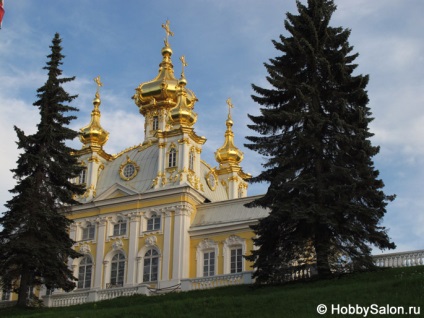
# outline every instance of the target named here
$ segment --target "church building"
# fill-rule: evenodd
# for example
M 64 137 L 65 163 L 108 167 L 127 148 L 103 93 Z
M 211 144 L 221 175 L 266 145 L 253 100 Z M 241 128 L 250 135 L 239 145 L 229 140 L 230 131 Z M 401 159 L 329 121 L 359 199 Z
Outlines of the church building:
M 132 98 L 145 120 L 143 141 L 139 144 L 112 155 L 103 150 L 110 134 L 101 124 L 101 82 L 99 76 L 95 80 L 97 87 L 89 124 L 80 130 L 81 149 L 75 153 L 84 169 L 75 182 L 87 185 L 85 194 L 76 198 L 81 204 L 72 207 L 69 217 L 73 222 L 70 229 L 70 237 L 76 242 L 74 248 L 84 256 L 70 261 L 70 266 L 78 279 L 76 288 L 72 293 L 87 290 L 99 291 L 144 285 L 156 290 L 181 285 L 183 280 L 202 278 L 223 277 L 228 274 L 240 274 L 253 271 L 252 264 L 244 259 L 242 255 L 249 255 L 254 248 L 252 240 L 254 233 L 249 227 L 268 214 L 267 210 L 259 208 L 247 208 L 243 206 L 255 198 L 247 196 L 248 179 L 252 176 L 242 170 L 243 153 L 235 145 L 231 110 L 233 106 L 229 98 L 225 134 L 223 125 L 223 144 L 215 153 L 216 163 L 209 164 L 202 159 L 202 148 L 207 138 L 197 135 L 195 128 L 198 115 L 195 111 L 196 95 L 190 90 L 184 73 L 185 59 L 181 57 L 182 70 L 180 78 L 175 77 L 171 49 L 168 38 L 171 33 L 168 20 L 163 26 L 166 32 L 165 44 L 161 51 L 161 60 L 157 76 L 138 85 Z
M 247 196 L 248 180 L 251 176 L 242 170 L 243 153 L 234 145 L 233 121 L 231 116 L 232 100 L 227 100 L 229 109 L 222 146 L 214 152 L 217 163 L 209 164 L 200 158 L 206 138 L 196 134 L 195 125 L 198 115 L 195 111 L 196 94 L 187 87 L 188 82 L 184 75 L 185 58 L 181 56 L 182 70 L 179 80 L 175 76 L 171 58 L 173 53 L 167 37 L 172 34 L 168 22 L 162 26 L 166 31 L 165 45 L 161 51 L 162 58 L 156 78 L 139 84 L 132 98 L 145 120 L 143 142 L 112 156 L 103 150 L 110 134 L 101 126 L 100 99 L 100 78 L 95 79 L 98 87 L 94 100 L 90 123 L 81 130 L 80 140 L 84 146 L 76 153 L 85 169 L 76 182 L 86 184 L 87 192 L 78 199 L 82 204 L 72 208 L 71 218 L 74 222 L 70 231 L 71 238 L 76 241 L 75 249 L 85 255 L 72 263 L 74 274 L 79 279 L 76 287 L 100 289 L 135 285 L 146 283 L 158 288 L 179 284 L 182 279 L 252 271 L 251 264 L 242 257 L 254 248 L 252 243 L 253 231 L 248 227 L 267 215 L 267 211 L 260 208 L 247 208 L 243 205 L 255 199 Z
M 248 180 L 251 176 L 242 170 L 243 153 L 234 145 L 233 121 L 231 116 L 232 100 L 227 100 L 229 110 L 222 146 L 214 152 L 217 163 L 209 164 L 200 158 L 206 138 L 195 133 L 195 124 L 198 116 L 195 110 L 196 94 L 187 87 L 188 82 L 184 75 L 185 58 L 181 56 L 182 70 L 179 80 L 175 76 L 171 58 L 173 53 L 168 40 L 170 32 L 168 22 L 163 25 L 166 31 L 165 45 L 162 49 L 158 75 L 154 79 L 139 84 L 132 98 L 145 120 L 144 139 L 141 144 L 124 150 L 113 156 L 103 150 L 110 134 L 101 126 L 100 99 L 100 78 L 95 79 L 98 87 L 94 100 L 90 123 L 81 130 L 80 140 L 84 146 L 76 153 L 85 169 L 76 182 L 88 185 L 86 193 L 78 199 L 82 204 L 72 208 L 70 218 L 74 221 L 70 233 L 71 238 L 76 241 L 75 249 L 85 255 L 72 263 L 74 274 L 79 279 L 76 287 L 100 289 L 136 285 L 143 282 L 159 288 L 179 284 L 182 279 L 252 271 L 251 264 L 242 257 L 253 249 L 252 241 L 253 233 L 249 226 L 268 214 L 266 210 L 259 208 L 247 208 L 243 205 L 251 201 L 253 197 L 247 197 Z

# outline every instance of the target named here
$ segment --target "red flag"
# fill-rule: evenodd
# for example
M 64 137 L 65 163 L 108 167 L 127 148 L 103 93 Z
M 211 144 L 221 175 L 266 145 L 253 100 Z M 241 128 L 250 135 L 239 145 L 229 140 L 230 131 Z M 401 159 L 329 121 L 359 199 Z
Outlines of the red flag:
M 5 11 L 3 7 L 4 3 L 3 4 L 3 0 L 0 0 L 0 28 L 1 30 L 2 21 Z

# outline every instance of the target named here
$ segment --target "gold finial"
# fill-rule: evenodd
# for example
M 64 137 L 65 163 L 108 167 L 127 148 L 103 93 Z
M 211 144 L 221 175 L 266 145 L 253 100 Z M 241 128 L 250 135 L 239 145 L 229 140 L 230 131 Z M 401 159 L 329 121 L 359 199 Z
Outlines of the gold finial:
M 98 77 L 94 78 L 94 80 L 97 85 L 96 98 L 99 98 L 100 87 L 104 86 L 103 85 L 103 84 L 100 79 L 100 76 L 96 76 Z
M 228 106 L 228 118 L 231 118 L 231 109 L 235 107 L 234 106 L 232 103 L 231 98 L 228 98 L 226 101 L 226 102 Z
M 188 65 L 185 59 L 185 56 L 184 55 L 180 57 L 180 61 L 182 62 L 182 68 L 181 77 L 185 77 L 184 71 L 184 67 L 188 66 Z
M 162 24 L 162 28 L 165 29 L 166 35 L 165 41 L 163 42 L 165 42 L 165 46 L 169 46 L 169 44 L 168 40 L 169 36 L 174 36 L 174 34 L 170 29 L 170 21 L 168 20 L 167 19 L 165 24 Z

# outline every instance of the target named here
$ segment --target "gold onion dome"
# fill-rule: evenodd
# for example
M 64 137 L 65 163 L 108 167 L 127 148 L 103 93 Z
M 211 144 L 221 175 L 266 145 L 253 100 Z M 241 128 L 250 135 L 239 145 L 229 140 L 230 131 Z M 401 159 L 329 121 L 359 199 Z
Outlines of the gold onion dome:
M 177 102 L 177 106 L 170 110 L 169 117 L 170 122 L 174 125 L 178 124 L 182 126 L 191 127 L 197 120 L 197 114 L 193 111 L 194 105 L 197 99 L 193 93 L 192 96 L 191 101 L 188 97 L 188 92 L 186 88 L 187 81 L 184 74 L 184 66 L 188 66 L 183 55 L 180 59 L 183 65 L 183 69 L 180 80 L 178 81 Z
M 228 117 L 226 123 L 227 128 L 225 134 L 225 141 L 223 146 L 218 149 L 215 153 L 215 159 L 220 165 L 228 163 L 229 164 L 239 164 L 243 159 L 243 152 L 236 147 L 234 143 L 234 134 L 232 130 L 233 123 L 230 110 L 233 106 L 230 99 L 228 99 L 227 102 L 229 109 Z
M 91 146 L 95 146 L 102 147 L 107 141 L 109 137 L 109 133 L 101 127 L 100 120 L 101 114 L 99 108 L 101 102 L 99 92 L 99 90 L 96 91 L 95 97 L 93 101 L 94 108 L 91 113 L 91 119 L 90 123 L 86 126 L 80 129 L 80 137 L 79 135 L 80 140 L 84 145 L 84 147 Z M 98 85 L 98 89 L 102 85 L 98 76 L 95 80 Z
M 153 80 L 142 83 L 136 88 L 136 92 L 133 97 L 137 106 L 139 107 L 140 112 L 144 115 L 153 107 L 164 107 L 168 109 L 175 107 L 177 103 L 179 85 L 179 81 L 174 74 L 174 70 L 171 58 L 173 52 L 169 44 L 168 39 L 169 35 L 173 36 L 173 33 L 169 29 L 169 20 L 167 23 L 161 26 L 166 30 L 167 36 L 165 40 L 165 46 L 161 49 L 162 60 L 159 66 L 158 75 Z M 191 103 L 196 98 L 193 92 L 187 89 L 186 89 L 188 103 Z

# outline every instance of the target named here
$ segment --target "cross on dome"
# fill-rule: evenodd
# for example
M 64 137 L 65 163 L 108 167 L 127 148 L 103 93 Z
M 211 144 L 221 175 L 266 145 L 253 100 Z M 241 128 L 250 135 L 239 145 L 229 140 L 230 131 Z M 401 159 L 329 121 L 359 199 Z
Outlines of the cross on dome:
M 166 33 L 166 37 L 164 43 L 165 41 L 165 46 L 169 46 L 169 44 L 168 40 L 169 36 L 174 36 L 174 34 L 170 29 L 170 21 L 168 20 L 167 19 L 165 24 L 162 24 L 162 28 L 164 29 Z

